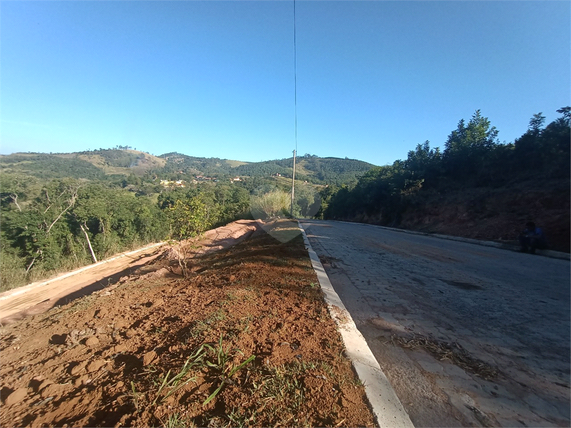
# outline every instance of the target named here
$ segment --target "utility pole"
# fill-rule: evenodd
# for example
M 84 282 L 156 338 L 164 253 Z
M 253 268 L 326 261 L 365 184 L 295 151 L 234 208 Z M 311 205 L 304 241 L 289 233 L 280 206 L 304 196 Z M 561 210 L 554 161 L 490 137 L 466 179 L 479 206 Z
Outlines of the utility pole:
M 293 168 L 292 181 L 291 200 L 291 216 L 294 217 L 294 201 L 295 183 L 295 179 L 296 159 L 296 150 L 294 150 L 293 153 Z

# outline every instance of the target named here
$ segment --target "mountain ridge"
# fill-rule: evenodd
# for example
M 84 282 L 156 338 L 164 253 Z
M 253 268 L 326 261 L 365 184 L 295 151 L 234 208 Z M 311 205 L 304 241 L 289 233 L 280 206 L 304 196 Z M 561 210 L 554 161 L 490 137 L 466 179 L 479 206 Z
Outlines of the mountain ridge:
M 212 157 L 208 158 L 192 156 L 176 152 L 171 152 L 156 156 L 146 152 L 129 149 L 101 149 L 91 151 L 64 153 L 13 153 L 9 155 L 0 155 L 0 162 L 3 172 L 24 173 L 45 179 L 69 177 L 91 179 L 101 179 L 108 175 L 127 176 L 131 175 L 142 176 L 149 173 L 159 176 L 169 176 L 173 178 L 201 175 L 214 177 L 225 176 L 292 176 L 293 157 L 256 162 L 250 162 Z M 305 155 L 297 158 L 296 167 L 296 178 L 319 184 L 343 184 L 354 180 L 375 166 L 367 162 L 354 159 L 329 157 L 321 157 L 314 155 Z

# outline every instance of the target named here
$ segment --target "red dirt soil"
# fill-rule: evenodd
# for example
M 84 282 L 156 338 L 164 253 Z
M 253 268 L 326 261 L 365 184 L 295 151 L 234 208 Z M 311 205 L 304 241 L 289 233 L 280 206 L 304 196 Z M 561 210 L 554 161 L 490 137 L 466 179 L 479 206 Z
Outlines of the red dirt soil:
M 114 285 L 44 313 L 15 322 L 0 329 L 2 362 L 0 373 L 2 379 L 0 421 L 1 426 L 285 426 L 372 426 L 374 422 L 361 385 L 344 353 L 344 346 L 327 309 L 300 235 L 284 244 L 259 228 L 252 236 L 227 250 L 186 259 L 185 277 L 179 263 L 181 250 L 167 252 L 145 266 L 146 275 L 125 277 Z M 296 223 L 284 221 L 273 224 L 270 230 L 294 230 Z
M 139 275 L 155 270 L 151 262 L 164 253 L 165 248 L 169 251 L 183 251 L 190 258 L 227 248 L 250 236 L 259 226 L 254 220 L 239 220 L 218 228 L 207 231 L 199 237 L 185 241 L 185 245 L 174 248 L 164 247 L 164 243 L 154 244 L 137 250 L 119 254 L 96 264 L 83 267 L 75 271 L 43 281 L 0 293 L 0 322 L 6 324 L 29 315 L 42 313 L 56 306 L 60 306 L 78 298 L 116 283 L 122 278 L 131 275 Z

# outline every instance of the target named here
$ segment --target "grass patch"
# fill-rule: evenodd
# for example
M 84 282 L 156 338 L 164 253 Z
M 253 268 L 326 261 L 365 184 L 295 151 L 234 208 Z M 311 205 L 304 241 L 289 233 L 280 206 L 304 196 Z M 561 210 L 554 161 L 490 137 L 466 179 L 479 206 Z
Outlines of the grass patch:
M 170 379 L 169 378 L 171 371 L 170 369 L 163 378 L 162 382 L 156 394 L 155 400 L 153 401 L 152 405 L 156 404 L 158 400 L 163 401 L 175 392 L 190 382 L 195 381 L 197 377 L 188 376 L 195 367 L 204 367 L 204 357 L 207 349 L 207 345 L 202 345 L 197 351 L 188 358 L 179 372 Z
M 239 371 L 256 359 L 255 355 L 252 355 L 244 361 L 236 366 L 232 366 L 229 364 L 230 356 L 227 350 L 225 350 L 222 342 L 224 338 L 221 336 L 217 347 L 215 348 L 209 345 L 204 345 L 216 356 L 216 360 L 212 362 L 207 361 L 206 364 L 217 372 L 220 383 L 218 387 L 204 402 L 203 405 L 206 405 L 215 398 L 222 389 L 225 384 L 234 384 L 231 378 Z

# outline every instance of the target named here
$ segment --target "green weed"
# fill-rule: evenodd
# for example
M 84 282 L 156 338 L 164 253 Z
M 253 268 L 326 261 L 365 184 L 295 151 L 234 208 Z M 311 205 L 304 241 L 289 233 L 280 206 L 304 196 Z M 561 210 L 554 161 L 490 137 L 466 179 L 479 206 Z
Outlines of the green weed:
M 222 301 L 221 303 L 222 305 L 226 305 L 231 304 L 229 303 L 235 301 L 238 299 L 237 295 L 233 292 L 228 292 L 226 295 L 226 300 Z
M 218 322 L 222 321 L 226 319 L 226 314 L 222 309 L 218 309 L 218 310 L 209 315 L 206 319 L 197 321 L 188 333 L 188 338 L 196 338 L 202 335 L 205 331 L 209 330 Z
M 209 324 L 216 323 L 214 322 L 222 321 L 226 319 L 226 315 L 224 311 L 221 309 L 219 309 L 213 313 L 206 319 L 206 323 Z
M 165 424 L 164 422 L 164 428 L 194 428 L 195 424 L 182 417 L 177 413 L 170 414 L 167 420 Z
M 319 365 L 319 369 L 321 370 L 329 376 L 327 377 L 333 377 L 334 375 L 334 371 L 333 367 L 329 364 L 325 362 L 320 362 Z
M 255 411 L 250 415 L 247 414 L 247 410 L 240 408 L 233 408 L 229 414 L 227 415 L 228 419 L 232 422 L 232 426 L 241 428 L 253 424 L 255 424 L 256 420 L 256 416 L 257 412 Z
M 141 397 L 143 394 L 139 392 L 136 391 L 136 388 L 133 381 L 131 381 L 131 394 L 130 394 L 133 401 L 135 407 L 138 412 L 139 410 L 139 401 Z
M 229 364 L 230 356 L 223 346 L 223 337 L 221 336 L 217 347 L 215 348 L 207 344 L 204 345 L 215 355 L 215 361 L 206 361 L 208 367 L 212 368 L 219 373 L 220 384 L 216 390 L 204 401 L 203 406 L 206 405 L 216 397 L 226 384 L 231 384 L 235 383 L 231 379 L 236 373 L 255 360 L 256 356 L 252 355 L 238 365 L 231 368 Z
M 203 344 L 197 351 L 188 358 L 178 374 L 169 379 L 171 373 L 170 369 L 163 378 L 152 405 L 155 405 L 160 398 L 161 402 L 178 390 L 190 382 L 196 380 L 196 377 L 186 377 L 195 367 L 202 367 L 204 364 L 204 356 L 208 345 Z
M 305 401 L 305 391 L 302 382 L 299 378 L 301 373 L 302 366 L 298 364 L 293 365 L 282 365 L 271 368 L 270 373 L 265 375 L 261 384 L 253 386 L 258 390 L 262 398 L 269 401 L 268 410 L 274 417 L 278 421 L 287 420 L 289 415 L 298 413 Z
M 250 329 L 250 325 L 252 320 L 253 320 L 253 316 L 251 315 L 247 315 L 249 316 L 244 317 L 239 320 L 239 327 L 243 334 L 244 333 L 248 333 Z

